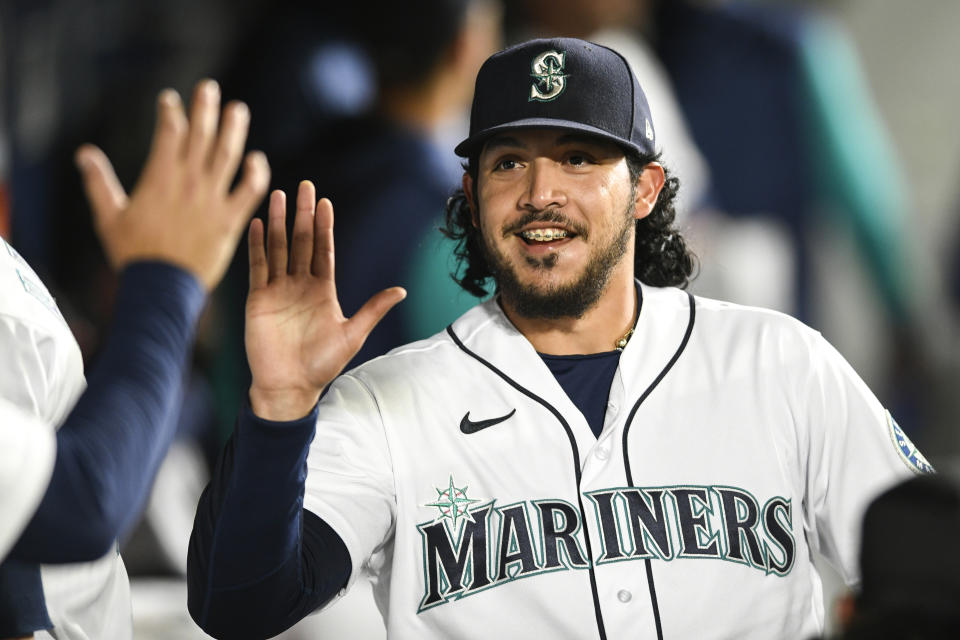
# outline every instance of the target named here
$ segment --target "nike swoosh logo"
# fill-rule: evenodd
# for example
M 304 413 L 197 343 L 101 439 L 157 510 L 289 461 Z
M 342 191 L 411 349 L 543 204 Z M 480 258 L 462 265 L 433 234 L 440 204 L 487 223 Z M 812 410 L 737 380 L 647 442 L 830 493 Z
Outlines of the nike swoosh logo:
M 502 422 L 510 418 L 517 412 L 515 408 L 509 413 L 500 417 L 477 421 L 472 421 L 468 418 L 471 413 L 467 412 L 462 419 L 460 425 L 461 432 L 465 434 L 472 434 Z

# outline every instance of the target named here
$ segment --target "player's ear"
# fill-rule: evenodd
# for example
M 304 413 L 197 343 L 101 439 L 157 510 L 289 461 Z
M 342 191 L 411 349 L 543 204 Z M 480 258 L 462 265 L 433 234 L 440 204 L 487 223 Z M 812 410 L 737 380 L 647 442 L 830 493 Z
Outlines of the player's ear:
M 468 172 L 464 172 L 462 179 L 462 186 L 468 206 L 469 206 L 471 214 L 471 219 L 474 227 L 479 227 L 478 215 L 474 190 L 475 184 L 472 178 Z
M 665 173 L 660 163 L 652 162 L 646 165 L 638 177 L 634 197 L 634 218 L 639 219 L 645 218 L 653 210 L 660 192 L 665 184 Z

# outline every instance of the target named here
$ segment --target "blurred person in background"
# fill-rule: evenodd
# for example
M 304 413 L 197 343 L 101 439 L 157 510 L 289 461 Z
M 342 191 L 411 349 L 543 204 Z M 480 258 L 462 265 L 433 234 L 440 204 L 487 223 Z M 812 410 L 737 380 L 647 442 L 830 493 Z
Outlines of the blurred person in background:
M 420 0 L 404 3 L 378 1 L 334 7 L 293 3 L 291 11 L 275 14 L 274 23 L 252 36 L 253 50 L 236 62 L 240 72 L 234 90 L 260 115 L 260 104 L 277 115 L 267 131 L 255 132 L 255 145 L 266 150 L 274 167 L 274 186 L 293 192 L 304 177 L 315 183 L 318 193 L 337 203 L 341 301 L 346 312 L 353 313 L 366 299 L 366 292 L 399 283 L 412 292 L 401 309 L 378 325 L 352 363 L 356 365 L 404 343 L 433 334 L 471 305 L 447 275 L 454 267 L 451 244 L 443 243 L 435 232 L 442 219 L 442 204 L 458 186 L 461 169 L 441 140 L 447 124 L 468 110 L 475 76 L 483 60 L 500 46 L 502 9 L 499 0 Z M 259 71 L 247 75 L 248 61 L 261 53 Z M 293 104 L 277 99 L 277 84 L 288 86 L 281 90 Z
M 137 186 L 128 198 L 104 153 L 90 144 L 80 149 L 76 157 L 104 247 L 112 265 L 121 273 L 113 331 L 86 387 L 80 351 L 52 296 L 24 259 L 8 244 L 0 239 L 0 333 L 4 363 L 0 371 L 0 560 L 0 628 L 0 637 L 55 637 L 61 640 L 121 639 L 133 637 L 129 584 L 116 539 L 134 523 L 165 452 L 174 436 L 186 359 L 206 294 L 221 280 L 247 220 L 266 191 L 270 173 L 262 153 L 247 155 L 242 181 L 229 189 L 242 159 L 250 113 L 241 102 L 226 106 L 221 127 L 217 84 L 207 80 L 196 87 L 189 121 L 175 91 L 161 93 L 152 150 Z
M 708 231 L 712 245 L 706 252 L 704 274 L 696 290 L 746 303 L 760 273 L 772 271 L 757 261 L 748 229 L 761 230 L 766 237 L 780 238 L 782 267 L 776 270 L 786 307 L 777 307 L 823 330 L 878 387 L 909 433 L 917 437 L 928 418 L 923 412 L 927 364 L 917 327 L 920 318 L 913 262 L 910 258 L 911 202 L 906 179 L 870 91 L 851 39 L 830 13 L 802 3 L 700 2 L 692 0 L 641 2 L 651 8 L 653 44 L 672 81 L 693 137 L 711 169 L 711 199 L 728 217 Z M 866 290 L 838 265 L 837 253 L 851 254 L 853 268 L 862 263 Z

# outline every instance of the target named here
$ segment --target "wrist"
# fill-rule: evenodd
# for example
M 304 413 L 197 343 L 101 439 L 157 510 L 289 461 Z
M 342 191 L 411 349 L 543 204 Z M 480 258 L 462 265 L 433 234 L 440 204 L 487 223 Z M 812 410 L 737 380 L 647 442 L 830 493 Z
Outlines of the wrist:
M 288 422 L 302 418 L 309 413 L 320 398 L 320 393 L 300 390 L 270 390 L 260 389 L 254 384 L 250 389 L 250 407 L 258 418 L 275 422 Z
M 251 409 L 258 418 L 276 422 L 287 422 L 301 419 L 310 413 L 320 397 L 319 391 L 288 390 L 268 390 L 260 389 L 253 385 L 249 391 L 249 400 Z

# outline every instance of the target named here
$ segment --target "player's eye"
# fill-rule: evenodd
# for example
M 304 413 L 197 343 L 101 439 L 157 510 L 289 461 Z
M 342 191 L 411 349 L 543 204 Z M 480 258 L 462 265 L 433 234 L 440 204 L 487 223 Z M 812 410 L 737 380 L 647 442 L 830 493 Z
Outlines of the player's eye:
M 593 161 L 586 154 L 580 153 L 573 153 L 567 156 L 567 161 L 571 166 L 578 167 L 582 167 L 588 165 Z
M 494 170 L 499 170 L 499 171 L 515 169 L 518 165 L 518 162 L 514 159 L 502 159 L 497 162 L 494 167 Z

